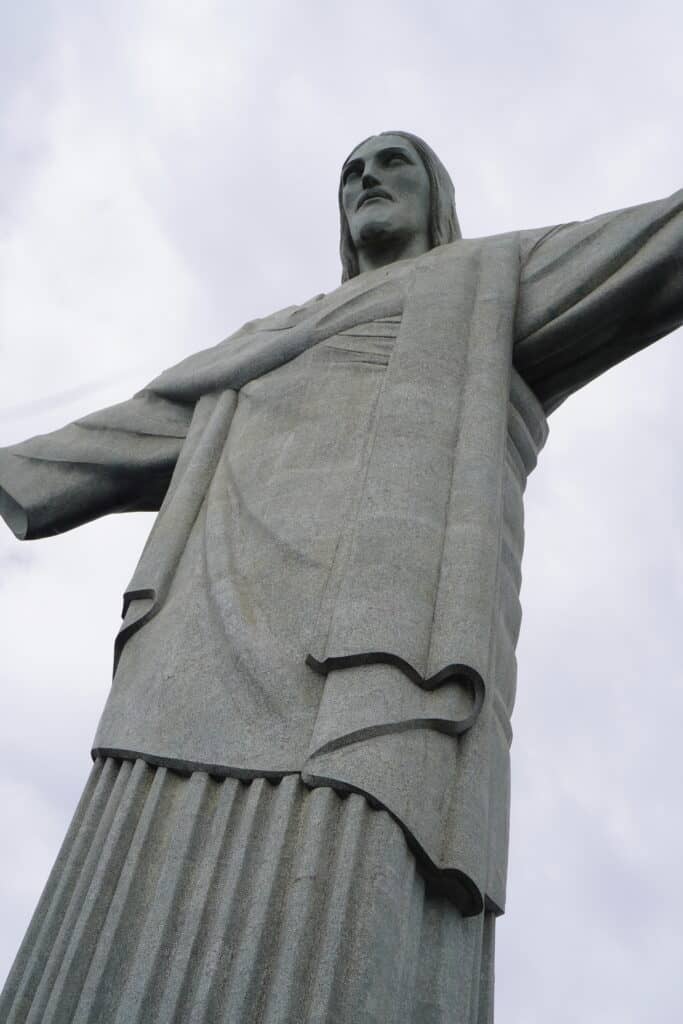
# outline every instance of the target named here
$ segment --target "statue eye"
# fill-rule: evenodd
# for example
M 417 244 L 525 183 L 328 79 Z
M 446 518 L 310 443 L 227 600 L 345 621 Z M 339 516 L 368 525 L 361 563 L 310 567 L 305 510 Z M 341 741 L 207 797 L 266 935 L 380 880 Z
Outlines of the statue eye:
M 343 175 L 343 183 L 344 185 L 351 180 L 357 178 L 360 174 L 360 168 L 358 164 L 354 164 L 347 168 Z
M 389 156 L 386 162 L 388 166 L 393 166 L 407 163 L 406 158 L 400 154 L 396 153 Z

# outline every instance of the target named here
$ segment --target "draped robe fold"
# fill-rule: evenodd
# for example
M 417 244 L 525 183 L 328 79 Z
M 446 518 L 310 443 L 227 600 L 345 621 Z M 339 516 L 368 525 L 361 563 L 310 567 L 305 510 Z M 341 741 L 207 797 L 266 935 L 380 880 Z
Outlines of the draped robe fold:
M 464 914 L 504 908 L 508 829 L 510 720 L 515 692 L 524 485 L 548 433 L 545 415 L 581 385 L 683 322 L 683 195 L 556 228 L 458 242 L 356 278 L 337 291 L 247 325 L 225 341 L 165 372 L 134 398 L 55 432 L 0 451 L 0 510 L 18 537 L 30 539 L 63 531 L 109 511 L 160 510 L 124 601 L 124 617 L 116 645 L 114 684 L 95 739 L 93 753 L 246 778 L 300 773 L 305 783 L 361 792 L 396 817 L 427 873 L 438 880 Z M 360 378 L 346 365 L 324 369 L 325 346 L 353 348 L 353 334 L 389 339 L 380 378 Z M 359 420 L 357 461 L 343 461 L 342 431 L 350 432 Z M 274 543 L 288 552 L 274 568 L 263 561 Z M 300 594 L 289 592 L 281 578 L 288 560 Z M 310 469 L 326 450 L 330 463 L 315 476 Z M 226 523 L 243 533 L 244 544 L 222 533 Z M 264 423 L 272 428 L 270 445 L 262 445 Z

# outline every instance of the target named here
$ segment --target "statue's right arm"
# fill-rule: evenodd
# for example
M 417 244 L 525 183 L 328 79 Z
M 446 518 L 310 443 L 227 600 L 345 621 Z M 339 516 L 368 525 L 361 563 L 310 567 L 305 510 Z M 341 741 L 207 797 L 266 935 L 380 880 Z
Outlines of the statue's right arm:
M 106 514 L 115 512 L 158 510 L 166 492 L 192 417 L 193 406 L 159 397 L 150 391 L 142 391 L 132 399 L 86 417 L 64 428 L 0 450 L 0 513 L 18 539 L 35 539 L 60 533 Z

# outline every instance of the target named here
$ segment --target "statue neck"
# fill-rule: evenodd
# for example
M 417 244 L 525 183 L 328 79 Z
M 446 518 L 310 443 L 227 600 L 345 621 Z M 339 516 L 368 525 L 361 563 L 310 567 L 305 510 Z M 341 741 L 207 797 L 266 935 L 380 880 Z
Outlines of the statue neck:
M 359 273 L 375 270 L 397 261 L 417 257 L 429 251 L 431 246 L 426 235 L 422 233 L 405 238 L 395 236 L 385 241 L 379 241 L 358 250 Z

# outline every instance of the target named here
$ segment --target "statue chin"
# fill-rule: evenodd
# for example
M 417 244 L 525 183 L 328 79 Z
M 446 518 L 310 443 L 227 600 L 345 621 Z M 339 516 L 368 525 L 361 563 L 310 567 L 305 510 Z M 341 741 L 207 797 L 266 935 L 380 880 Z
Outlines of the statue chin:
M 359 234 L 357 245 L 359 256 L 364 255 L 369 267 L 384 265 L 407 256 L 418 254 L 410 249 L 413 238 L 410 232 L 401 229 L 388 218 L 377 218 L 368 223 Z
M 405 242 L 409 233 L 397 223 L 393 210 L 386 208 L 390 205 L 384 201 L 375 201 L 366 204 L 359 212 L 354 241 L 358 249 L 381 249 Z

